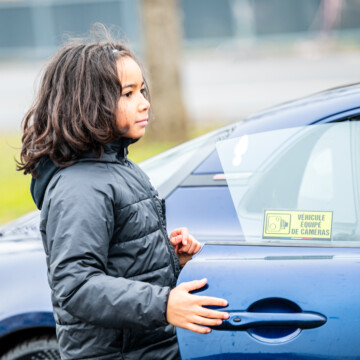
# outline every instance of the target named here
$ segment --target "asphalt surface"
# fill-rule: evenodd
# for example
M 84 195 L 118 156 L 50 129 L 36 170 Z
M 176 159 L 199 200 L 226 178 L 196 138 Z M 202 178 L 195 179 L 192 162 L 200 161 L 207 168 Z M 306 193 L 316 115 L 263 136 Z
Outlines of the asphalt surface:
M 259 110 L 302 96 L 336 86 L 360 81 L 360 49 L 345 53 L 320 52 L 315 48 L 311 48 L 304 51 L 286 55 L 253 54 L 248 56 L 242 52 L 216 50 L 199 52 L 187 54 L 184 58 L 182 70 L 182 80 L 184 99 L 187 109 L 192 119 L 197 123 L 205 123 L 230 122 L 241 119 Z M 0 65 L 0 128 L 2 132 L 19 130 L 22 119 L 33 99 L 40 72 L 44 65 L 45 61 L 22 61 L 10 62 L 2 61 Z

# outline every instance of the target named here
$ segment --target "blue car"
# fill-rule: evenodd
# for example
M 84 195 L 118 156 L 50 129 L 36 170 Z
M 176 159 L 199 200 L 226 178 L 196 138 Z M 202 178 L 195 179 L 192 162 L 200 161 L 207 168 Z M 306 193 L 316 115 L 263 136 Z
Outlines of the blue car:
M 141 163 L 166 203 L 168 229 L 185 225 L 205 246 L 182 270 L 178 282 L 207 278 L 209 283 L 198 294 L 227 298 L 229 305 L 225 309 L 231 317 L 205 335 L 177 328 L 181 359 L 348 359 L 360 359 L 358 336 L 360 332 L 360 213 L 360 96 L 360 84 L 326 91 L 278 106 L 188 142 Z M 0 359 L 59 359 L 43 250 L 38 231 L 39 213 L 34 212 L 0 229 L 0 299 Z

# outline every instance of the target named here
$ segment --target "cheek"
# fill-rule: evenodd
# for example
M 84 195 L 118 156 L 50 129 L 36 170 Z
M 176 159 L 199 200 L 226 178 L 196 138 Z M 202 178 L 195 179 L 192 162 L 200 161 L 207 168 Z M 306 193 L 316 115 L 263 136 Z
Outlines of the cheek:
M 117 124 L 120 125 L 125 125 L 127 122 L 127 108 L 126 104 L 125 104 L 121 101 L 119 101 L 117 111 L 116 118 L 117 116 Z

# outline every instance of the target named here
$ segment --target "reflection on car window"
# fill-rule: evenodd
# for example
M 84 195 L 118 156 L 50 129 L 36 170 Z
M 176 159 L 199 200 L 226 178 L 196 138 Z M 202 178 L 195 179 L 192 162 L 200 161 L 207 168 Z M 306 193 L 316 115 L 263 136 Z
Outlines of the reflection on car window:
M 355 208 L 353 192 L 354 190 L 353 178 L 351 175 L 352 168 L 351 161 L 350 123 L 342 123 L 334 127 L 330 127 L 317 141 L 311 152 L 305 168 L 298 195 L 298 208 L 314 210 L 321 208 L 336 209 L 336 217 L 338 222 L 343 223 L 355 223 Z
M 220 129 L 209 133 L 187 142 L 151 158 L 140 163 L 141 168 L 145 171 L 150 178 L 152 183 L 155 188 L 158 188 L 169 179 L 188 162 L 194 160 L 196 161 L 196 155 L 202 148 L 207 147 L 214 152 L 216 141 L 227 138 L 233 131 L 236 125 L 230 125 Z
M 358 204 L 359 166 L 358 155 L 359 151 L 360 123 L 355 121 L 318 125 L 265 132 L 219 142 L 217 148 L 238 217 L 246 240 L 273 243 L 354 245 L 360 246 L 357 202 Z M 241 174 L 251 172 L 248 183 L 238 181 Z

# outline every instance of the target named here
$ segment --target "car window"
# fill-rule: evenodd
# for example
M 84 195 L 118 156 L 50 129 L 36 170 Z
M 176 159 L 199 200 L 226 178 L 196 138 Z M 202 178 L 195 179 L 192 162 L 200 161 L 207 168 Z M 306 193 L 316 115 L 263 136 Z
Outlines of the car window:
M 249 135 L 219 142 L 217 148 L 233 201 L 243 233 L 241 237 L 248 241 L 271 243 L 283 243 L 317 245 L 360 246 L 360 232 L 358 220 L 359 184 L 359 165 L 360 123 L 356 121 L 345 121 L 345 122 L 284 129 Z M 251 176 L 246 184 L 237 180 L 242 174 L 251 172 Z
M 142 162 L 138 165 L 146 172 L 155 188 L 159 188 L 175 174 L 183 168 L 185 164 L 189 165 L 189 162 L 194 162 L 194 167 L 198 165 L 197 156 L 198 152 L 206 148 L 209 154 L 214 151 L 216 142 L 221 139 L 227 138 L 233 131 L 236 125 L 231 125 L 204 135 L 180 145 Z
M 198 174 L 222 173 L 222 169 L 220 160 L 218 156 L 218 153 L 214 150 L 205 161 L 204 161 L 194 170 L 193 174 L 197 175 Z
M 229 190 L 226 186 L 201 186 L 197 187 L 179 187 L 167 198 L 166 205 L 167 227 L 169 232 L 175 228 L 179 227 L 179 221 L 186 226 L 195 238 L 200 242 L 219 241 L 236 241 L 241 230 L 238 218 L 233 206 L 231 196 Z

